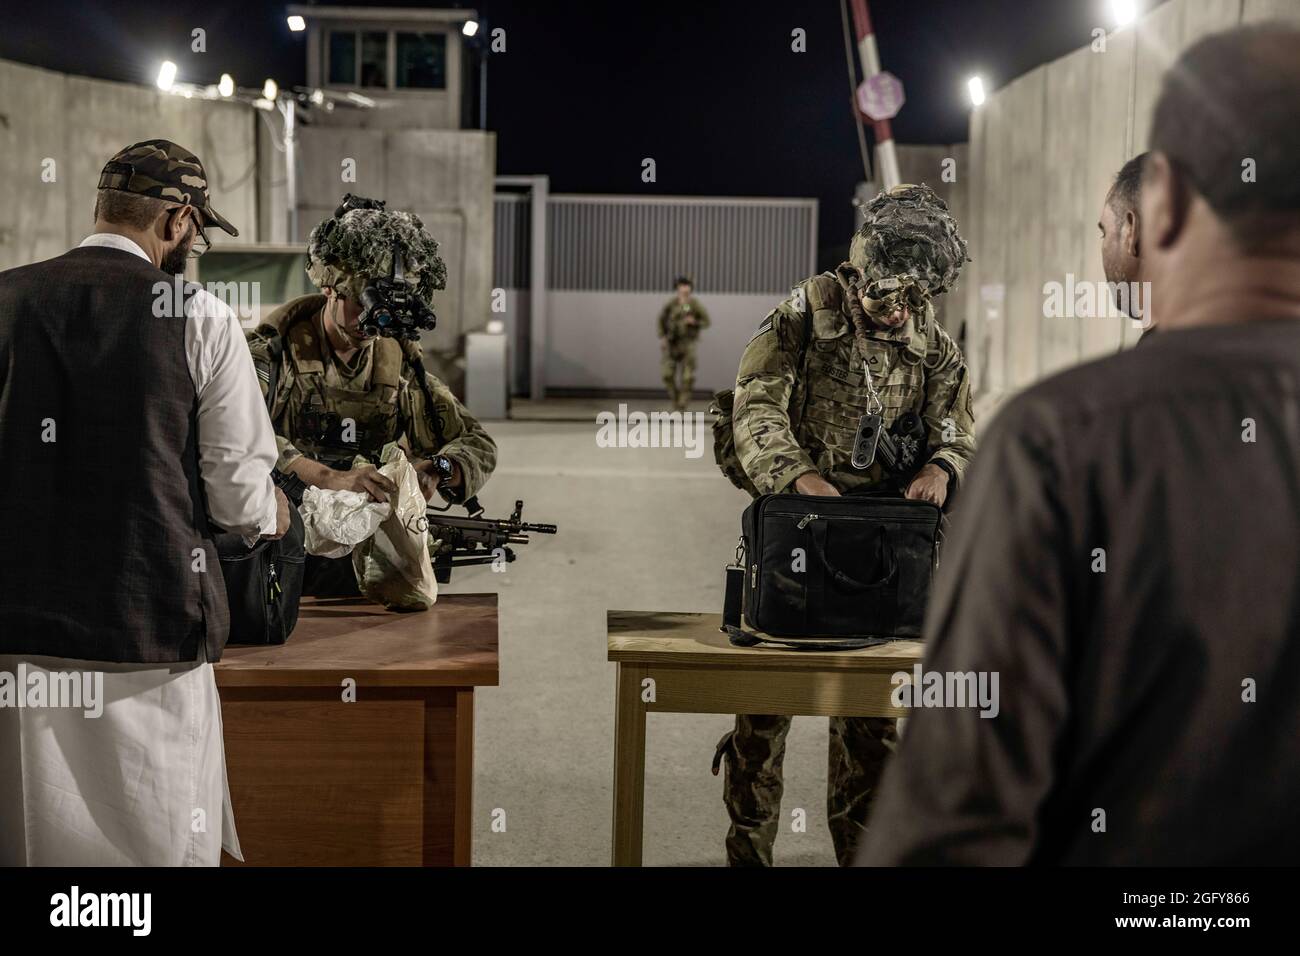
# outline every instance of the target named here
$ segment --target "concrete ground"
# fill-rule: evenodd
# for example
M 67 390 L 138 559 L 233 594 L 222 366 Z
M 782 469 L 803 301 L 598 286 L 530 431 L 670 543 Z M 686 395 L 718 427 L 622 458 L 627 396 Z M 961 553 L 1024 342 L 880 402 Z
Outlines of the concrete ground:
M 558 536 L 535 536 L 504 573 L 486 567 L 461 570 L 445 593 L 497 592 L 500 600 L 501 686 L 476 692 L 473 862 L 477 865 L 607 865 L 610 861 L 614 698 L 614 665 L 606 661 L 606 610 L 615 609 L 721 612 L 723 569 L 733 557 L 747 495 L 728 484 L 713 464 L 709 415 L 704 417 L 703 454 L 691 460 L 681 448 L 598 448 L 595 415 L 600 409 L 617 410 L 619 399 L 569 401 L 534 413 L 533 420 L 485 423 L 501 449 L 497 471 L 480 497 L 490 516 L 504 516 L 521 497 L 526 520 L 559 524 Z M 733 724 L 728 716 L 653 714 L 648 717 L 644 862 L 648 865 L 723 865 L 727 816 L 721 801 L 721 779 L 709 772 L 716 742 Z M 776 847 L 777 864 L 835 865 L 825 822 L 827 723 L 825 718 L 798 718 L 787 748 L 782 832 Z M 793 809 L 806 810 L 807 831 L 790 832 Z M 630 410 L 666 410 L 666 404 L 629 399 Z M 493 817 L 505 820 L 504 832 L 493 832 Z

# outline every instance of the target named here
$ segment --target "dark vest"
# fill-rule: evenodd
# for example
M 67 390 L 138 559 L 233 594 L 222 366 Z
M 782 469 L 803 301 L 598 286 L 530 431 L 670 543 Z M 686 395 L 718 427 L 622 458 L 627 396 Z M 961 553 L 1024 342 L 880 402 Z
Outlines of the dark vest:
M 184 662 L 219 658 L 229 630 L 224 585 L 200 483 L 196 437 L 197 398 L 185 356 L 183 311 L 169 307 L 167 317 L 155 317 L 156 284 L 174 280 L 143 258 L 116 249 L 85 247 L 46 261 L 0 273 L 0 582 L 0 652 L 116 662 Z

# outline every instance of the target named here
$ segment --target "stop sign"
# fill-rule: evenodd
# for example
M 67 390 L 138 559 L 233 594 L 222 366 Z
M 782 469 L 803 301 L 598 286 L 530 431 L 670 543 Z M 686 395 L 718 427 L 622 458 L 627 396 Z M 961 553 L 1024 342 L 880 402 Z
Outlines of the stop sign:
M 866 79 L 859 85 L 856 96 L 858 105 L 862 112 L 874 121 L 893 119 L 905 101 L 903 86 L 900 80 L 891 73 L 882 71 Z

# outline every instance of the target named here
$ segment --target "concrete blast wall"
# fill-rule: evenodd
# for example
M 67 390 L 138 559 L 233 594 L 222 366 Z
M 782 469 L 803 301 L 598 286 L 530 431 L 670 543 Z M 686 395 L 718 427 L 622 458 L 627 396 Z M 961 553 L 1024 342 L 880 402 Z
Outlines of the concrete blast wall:
M 94 195 L 102 165 L 123 146 L 148 138 L 169 138 L 194 151 L 205 162 L 214 205 L 241 231 L 240 240 L 257 240 L 256 121 L 249 107 L 237 104 L 185 99 L 147 87 L 72 76 L 0 60 L 0 270 L 60 255 L 91 231 Z M 209 237 L 219 242 L 224 233 Z
M 214 205 L 240 230 L 239 242 L 287 242 L 284 154 L 277 149 L 283 131 L 278 113 L 254 111 L 246 104 L 183 98 L 148 87 L 73 76 L 0 60 L 0 270 L 53 257 L 79 242 L 91 230 L 95 188 L 104 163 L 124 145 L 150 138 L 169 138 L 196 152 L 206 165 Z M 439 241 L 448 269 L 448 288 L 435 297 L 440 327 L 424 344 L 445 351 L 458 352 L 462 333 L 480 328 L 487 322 L 491 284 L 492 201 L 496 138 L 490 133 L 453 130 L 388 130 L 303 125 L 299 130 L 299 241 L 303 246 L 313 224 L 332 214 L 345 191 L 388 199 L 391 208 L 416 211 Z M 341 161 L 355 159 L 357 182 L 343 181 Z M 209 230 L 211 240 L 221 243 L 225 233 Z
M 1132 345 L 1142 331 L 1133 321 L 1118 317 L 1062 318 L 1045 316 L 1045 283 L 1103 282 L 1097 223 L 1105 195 L 1123 162 L 1146 149 L 1151 115 L 1163 71 L 1198 38 L 1242 23 L 1278 18 L 1300 19 L 1298 0 L 1168 0 L 1131 28 L 1107 36 L 1104 53 L 1087 46 L 1006 83 L 970 114 L 969 185 L 963 224 L 973 259 L 963 277 L 965 313 L 968 325 L 966 348 L 981 406 L 987 409 L 1012 392 L 1066 366 Z

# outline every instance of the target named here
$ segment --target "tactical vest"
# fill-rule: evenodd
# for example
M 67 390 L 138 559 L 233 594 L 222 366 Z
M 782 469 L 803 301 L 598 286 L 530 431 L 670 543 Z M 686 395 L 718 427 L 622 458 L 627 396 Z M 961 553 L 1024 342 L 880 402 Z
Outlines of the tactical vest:
M 293 381 L 283 397 L 278 396 L 271 412 L 274 421 L 283 413 L 283 423 L 294 446 L 312 458 L 335 467 L 349 467 L 358 455 L 377 463 L 384 444 L 397 440 L 403 352 L 400 342 L 382 337 L 373 341 L 369 387 L 357 390 L 326 384 L 327 357 L 314 317 L 319 309 L 306 304 L 285 316 L 281 329 L 287 360 L 294 370 Z
M 700 333 L 699 325 L 687 325 L 686 316 L 693 315 L 699 318 L 699 307 L 693 296 L 684 306 L 674 299 L 665 307 L 668 312 L 666 335 L 670 342 L 680 344 L 697 340 Z
M 810 456 L 822 474 L 832 474 L 846 489 L 879 484 L 883 474 L 878 463 L 861 472 L 850 466 L 854 436 L 860 419 L 870 409 L 870 396 L 850 319 L 842 311 L 842 289 L 833 274 L 826 272 L 805 284 L 811 321 L 805 323 L 802 358 L 787 410 L 795 440 Z M 868 334 L 866 362 L 871 371 L 873 385 L 883 405 L 883 426 L 887 428 L 906 411 L 920 411 L 924 402 L 925 360 L 930 340 L 928 324 L 934 320 L 931 306 L 924 315 L 915 320 L 908 336 L 876 330 Z M 732 421 L 734 390 L 715 392 L 712 410 L 716 416 L 713 428 L 715 460 L 723 474 L 736 486 L 757 497 L 758 491 L 744 471 L 735 448 Z
M 882 480 L 879 464 L 859 472 L 849 465 L 856 431 L 862 417 L 870 412 L 870 392 L 851 322 L 842 309 L 842 289 L 832 277 L 822 276 L 806 285 L 811 320 L 801 370 L 788 409 L 795 438 L 823 474 L 835 473 L 846 488 L 875 484 Z M 925 359 L 931 313 L 928 307 L 926 314 L 913 320 L 913 328 L 906 333 L 871 330 L 864 360 L 882 405 L 883 427 L 888 428 L 902 413 L 922 410 L 925 392 Z

